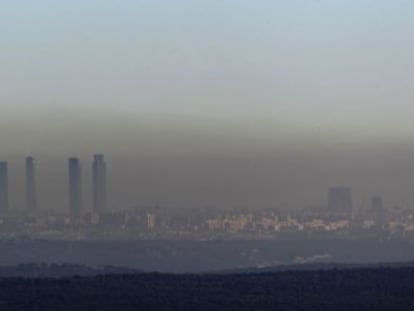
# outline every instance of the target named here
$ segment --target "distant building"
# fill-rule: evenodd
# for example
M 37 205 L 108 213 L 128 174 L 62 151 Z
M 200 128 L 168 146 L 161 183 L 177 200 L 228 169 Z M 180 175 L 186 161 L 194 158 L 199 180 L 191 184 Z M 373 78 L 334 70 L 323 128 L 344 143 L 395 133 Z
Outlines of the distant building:
M 336 212 L 340 212 L 347 213 L 352 211 L 352 195 L 351 190 L 350 188 L 342 187 L 336 187 L 334 188 L 330 188 L 328 192 L 328 207 L 329 211 Z
M 8 167 L 7 162 L 0 162 L 0 212 L 2 213 L 7 212 L 9 203 L 8 192 Z
M 26 176 L 25 185 L 26 208 L 27 211 L 32 213 L 36 211 L 37 207 L 36 188 L 35 177 L 35 173 L 34 158 L 30 156 L 26 158 L 25 167 Z
M 155 226 L 155 215 L 153 214 L 148 213 L 147 216 L 147 228 L 149 229 L 153 229 Z
M 102 154 L 94 155 L 94 160 L 92 166 L 92 181 L 93 203 L 93 212 L 97 213 L 101 213 L 105 212 L 106 208 L 106 164 L 104 160 L 104 156 Z
M 383 209 L 383 201 L 381 197 L 380 196 L 376 196 L 372 198 L 371 203 L 371 209 L 374 211 L 382 211 Z
M 81 170 L 80 163 L 78 158 L 70 158 L 68 162 L 69 178 L 69 208 L 71 220 L 77 220 L 80 218 L 82 210 L 82 202 L 81 179 Z

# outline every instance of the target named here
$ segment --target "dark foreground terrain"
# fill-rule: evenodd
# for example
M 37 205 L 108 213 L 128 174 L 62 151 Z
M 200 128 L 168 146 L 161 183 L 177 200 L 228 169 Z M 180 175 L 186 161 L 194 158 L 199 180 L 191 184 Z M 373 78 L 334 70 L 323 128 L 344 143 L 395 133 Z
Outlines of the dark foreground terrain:
M 0 310 L 159 310 L 227 310 L 379 310 L 414 310 L 414 267 L 403 268 L 366 268 L 307 271 L 289 271 L 270 273 L 214 275 L 210 274 L 198 275 L 193 274 L 179 275 L 153 273 L 149 274 L 113 275 L 87 277 L 57 278 L 0 278 Z
M 414 257 L 414 244 L 411 240 L 393 239 L 395 240 L 363 239 L 352 240 L 346 239 L 307 239 L 305 240 L 234 240 L 212 241 L 162 240 L 148 240 L 112 241 L 98 240 L 94 241 L 34 240 L 0 240 L 0 266 L 8 266 L 23 263 L 70 264 L 92 266 L 104 266 L 108 265 L 126 267 L 148 272 L 155 271 L 169 273 L 198 273 L 237 269 L 271 267 L 282 265 L 303 264 L 327 262 L 360 264 L 390 262 L 405 262 L 412 261 Z

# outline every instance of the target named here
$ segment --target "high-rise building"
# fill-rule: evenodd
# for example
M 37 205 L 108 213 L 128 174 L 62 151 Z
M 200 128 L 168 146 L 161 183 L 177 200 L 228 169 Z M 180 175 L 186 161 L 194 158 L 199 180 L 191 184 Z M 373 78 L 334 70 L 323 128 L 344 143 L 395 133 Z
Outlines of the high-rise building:
M 335 188 L 330 188 L 328 192 L 328 208 L 330 211 L 348 213 L 352 211 L 352 195 L 351 190 L 350 188 L 342 187 L 333 187 Z
M 377 211 L 378 212 L 383 210 L 383 201 L 381 197 L 380 196 L 376 196 L 372 198 L 371 203 L 371 207 L 373 211 Z
M 36 187 L 35 177 L 35 173 L 34 158 L 30 156 L 26 158 L 25 165 L 26 178 L 25 183 L 26 210 L 29 212 L 35 212 L 37 208 Z
M 2 213 L 7 212 L 9 203 L 8 192 L 8 167 L 7 162 L 0 162 L 0 212 Z
M 106 207 L 106 163 L 102 154 L 96 154 L 93 161 L 92 168 L 92 181 L 93 203 L 93 211 L 96 213 L 101 213 L 105 211 Z
M 81 171 L 80 162 L 78 158 L 70 158 L 68 162 L 69 176 L 69 200 L 70 216 L 72 220 L 77 220 L 81 216 L 82 206 L 82 202 L 81 179 Z

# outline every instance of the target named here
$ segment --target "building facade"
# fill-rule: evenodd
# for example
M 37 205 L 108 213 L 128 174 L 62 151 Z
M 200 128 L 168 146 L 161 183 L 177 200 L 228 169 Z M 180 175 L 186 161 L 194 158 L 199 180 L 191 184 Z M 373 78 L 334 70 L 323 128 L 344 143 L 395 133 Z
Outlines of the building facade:
M 332 212 L 347 213 L 351 212 L 353 207 L 352 204 L 352 193 L 350 188 L 344 187 L 333 187 L 335 188 L 330 188 L 328 192 L 328 209 Z
M 35 171 L 34 158 L 30 156 L 26 158 L 25 165 L 25 178 L 26 176 L 25 183 L 25 191 L 26 205 L 26 209 L 27 211 L 32 213 L 36 211 L 37 207 L 36 186 L 35 175 Z
M 105 212 L 106 208 L 106 163 L 102 154 L 98 154 L 94 156 L 92 167 L 92 176 L 93 208 L 93 212 L 99 214 Z
M 68 162 L 69 178 L 69 209 L 71 220 L 76 220 L 80 218 L 82 213 L 82 200 L 81 177 L 81 169 L 80 162 L 78 158 L 70 158 Z
M 3 213 L 7 212 L 9 207 L 8 185 L 8 166 L 7 162 L 2 161 L 1 163 L 0 161 L 0 212 Z

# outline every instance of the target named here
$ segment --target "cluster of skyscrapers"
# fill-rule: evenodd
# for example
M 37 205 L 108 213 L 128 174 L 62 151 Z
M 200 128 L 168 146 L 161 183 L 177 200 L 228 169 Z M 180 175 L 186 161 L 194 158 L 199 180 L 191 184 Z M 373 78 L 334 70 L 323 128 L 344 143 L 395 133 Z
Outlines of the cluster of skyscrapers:
M 352 197 L 352 192 L 350 188 L 346 187 L 334 187 L 329 189 L 328 194 L 328 200 L 327 207 L 329 211 L 334 212 L 344 213 L 348 213 L 352 212 L 353 208 Z M 384 206 L 383 205 L 383 199 L 379 196 L 374 196 L 371 201 L 371 209 L 374 211 L 382 211 Z
M 69 158 L 68 163 L 69 195 L 69 210 L 71 219 L 76 220 L 82 215 L 82 172 L 79 158 Z M 92 168 L 92 186 L 93 212 L 98 213 L 103 213 L 106 209 L 106 163 L 102 154 L 96 154 L 93 159 Z M 25 162 L 25 192 L 26 210 L 31 213 L 35 213 L 37 209 L 36 180 L 34 157 L 28 156 Z M 0 211 L 5 213 L 9 209 L 8 186 L 8 163 L 3 161 L 0 164 Z
M 100 214 L 106 210 L 106 163 L 102 154 L 96 154 L 93 159 L 92 168 L 92 188 L 93 208 L 93 212 Z M 78 158 L 70 158 L 68 163 L 69 177 L 69 201 L 70 215 L 72 219 L 78 219 L 82 214 L 82 175 L 80 162 Z
M 93 158 L 92 167 L 92 203 L 93 201 L 92 211 L 98 215 L 104 213 L 106 209 L 106 163 L 102 154 L 95 154 Z M 69 212 L 72 220 L 79 219 L 82 215 L 82 172 L 80 159 L 73 157 L 68 159 L 69 207 Z M 329 210 L 333 212 L 348 213 L 352 211 L 352 193 L 350 188 L 344 187 L 335 187 L 329 189 L 327 206 Z M 31 213 L 37 212 L 36 179 L 34 158 L 30 156 L 26 158 L 25 167 L 26 176 L 25 177 L 25 190 L 26 210 Z M 0 162 L 0 212 L 7 212 L 9 203 L 8 192 L 8 166 L 6 161 Z M 378 210 L 382 209 L 383 205 L 381 197 L 373 197 L 371 204 L 373 209 Z

